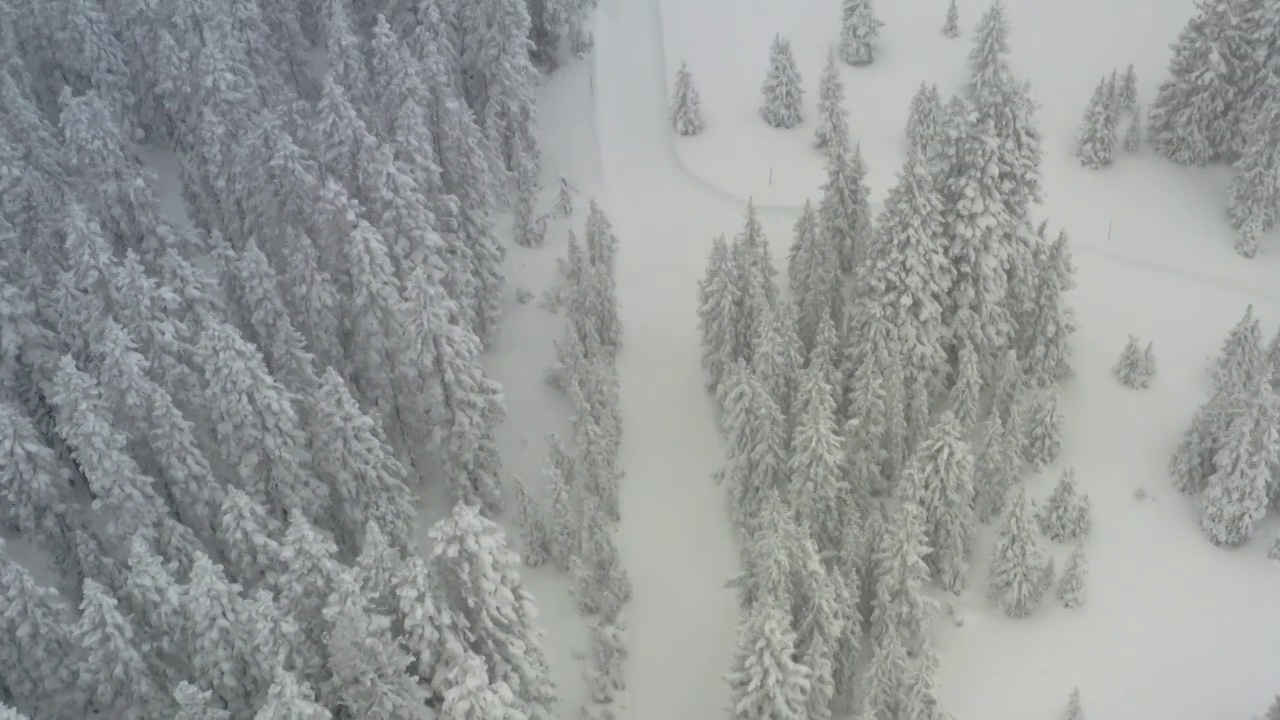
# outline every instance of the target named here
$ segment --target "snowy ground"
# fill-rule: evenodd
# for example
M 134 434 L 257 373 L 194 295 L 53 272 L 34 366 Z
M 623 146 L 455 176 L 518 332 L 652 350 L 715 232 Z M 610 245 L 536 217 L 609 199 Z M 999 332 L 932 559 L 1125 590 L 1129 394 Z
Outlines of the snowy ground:
M 1274 284 L 1278 251 L 1251 262 L 1235 256 L 1221 211 L 1226 171 L 1175 167 L 1146 153 L 1121 155 L 1115 167 L 1098 173 L 1078 168 L 1070 154 L 1071 140 L 1089 93 L 1100 74 L 1135 62 L 1144 103 L 1163 74 L 1170 43 L 1192 10 L 1191 0 L 1087 0 L 1064 4 L 1009 0 L 1015 70 L 1034 83 L 1046 142 L 1046 204 L 1042 214 L 1073 237 L 1080 286 L 1073 298 L 1083 328 L 1075 340 L 1077 377 L 1067 386 L 1065 454 L 1096 507 L 1087 605 L 1074 613 L 1048 603 L 1028 621 L 1006 621 L 983 600 L 986 542 L 981 543 L 973 587 L 960 603 L 965 626 L 938 623 L 944 705 L 959 720 L 1053 717 L 1078 684 L 1090 717 L 1160 718 L 1251 717 L 1280 689 L 1280 671 L 1271 663 L 1280 635 L 1271 600 L 1280 593 L 1280 572 L 1266 561 L 1264 539 L 1234 553 L 1213 548 L 1200 536 L 1193 505 L 1170 489 L 1164 465 L 1193 409 L 1204 398 L 1206 360 L 1251 301 L 1267 328 L 1280 323 L 1280 292 Z M 624 418 L 621 551 L 636 590 L 627 614 L 630 626 L 629 700 L 623 716 L 637 720 L 725 716 L 728 697 L 723 679 L 735 639 L 736 606 L 722 583 L 739 568 L 722 492 L 709 479 L 725 457 L 712 408 L 701 388 L 694 297 L 712 236 L 737 233 L 746 197 L 755 196 L 777 257 L 787 247 L 797 205 L 819 193 L 821 156 L 810 147 L 811 123 L 791 132 L 766 129 L 756 113 L 770 38 L 778 30 L 792 38 L 811 97 L 828 44 L 835 40 L 835 0 L 793 0 L 785 4 L 723 0 L 603 0 L 597 19 L 594 69 L 584 64 L 553 80 L 544 99 L 548 150 L 586 193 L 599 196 L 621 240 L 619 289 L 625 333 L 620 365 Z M 843 68 L 854 135 L 868 161 L 874 201 L 882 197 L 902 159 L 907 105 L 922 79 L 950 94 L 960 83 L 969 39 L 947 40 L 939 34 L 946 2 L 908 0 L 879 7 L 886 24 L 882 54 L 870 69 Z M 703 96 L 709 131 L 696 139 L 674 139 L 665 120 L 668 83 L 680 59 L 688 60 Z M 1126 391 L 1108 373 L 1130 331 L 1155 342 L 1160 376 L 1148 392 Z M 532 324 L 517 331 L 537 349 L 498 373 L 503 380 L 533 373 L 531 358 L 551 357 Z M 542 399 L 517 397 L 511 383 L 512 418 L 540 416 Z M 1062 464 L 1030 481 L 1037 498 L 1046 497 Z M 970 29 L 986 3 L 961 2 L 962 26 Z M 560 609 L 540 595 L 554 637 Z M 530 253 L 531 268 L 560 250 Z

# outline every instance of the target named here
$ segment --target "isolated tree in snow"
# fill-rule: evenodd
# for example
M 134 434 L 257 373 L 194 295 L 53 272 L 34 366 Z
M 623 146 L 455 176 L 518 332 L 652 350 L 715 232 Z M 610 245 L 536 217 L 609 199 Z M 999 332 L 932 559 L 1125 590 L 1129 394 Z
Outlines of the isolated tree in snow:
M 1201 519 L 1201 528 L 1214 544 L 1224 546 L 1240 545 L 1250 537 L 1267 510 L 1269 483 L 1280 466 L 1280 403 L 1266 379 L 1254 382 L 1240 398 L 1240 406 L 1230 421 L 1214 459 L 1215 471 L 1208 479 L 1203 496 L 1204 510 Z
M 731 715 L 734 720 L 799 720 L 804 717 L 809 691 L 810 670 L 795 660 L 795 636 L 786 613 L 772 601 L 764 601 L 751 608 L 740 624 L 738 647 L 727 679 L 730 685 L 732 706 Z
M 1059 582 L 1057 594 L 1060 601 L 1067 609 L 1075 609 L 1082 605 L 1084 600 L 1085 582 L 1087 578 L 1087 561 L 1084 551 L 1083 544 L 1077 544 L 1068 558 Z
M 952 0 L 949 4 L 944 24 L 942 31 L 943 35 L 949 38 L 956 38 L 960 36 L 959 21 L 959 15 L 956 0 Z
M 1091 525 L 1091 505 L 1087 495 L 1081 494 L 1078 489 L 1073 468 L 1067 468 L 1063 472 L 1053 492 L 1047 501 L 1039 517 L 1041 527 L 1048 538 L 1056 542 L 1066 542 L 1082 538 L 1089 532 Z
M 907 136 L 910 149 L 921 154 L 927 158 L 933 158 L 937 150 L 937 146 L 941 139 L 941 124 L 943 117 L 943 104 L 936 84 L 922 83 L 910 104 L 907 125 Z
M 1028 420 L 1026 446 L 1026 459 L 1033 469 L 1037 471 L 1056 460 L 1061 450 L 1062 419 L 1058 409 L 1058 391 L 1052 390 L 1042 392 L 1031 400 Z
M 874 12 L 872 0 L 842 0 L 842 19 L 840 41 L 840 54 L 843 61 L 849 65 L 860 66 L 872 63 L 878 46 L 880 30 L 884 23 L 877 19 Z
M 500 527 L 481 515 L 474 506 L 458 503 L 451 516 L 440 521 L 429 531 L 433 545 L 430 558 L 433 574 L 450 600 L 450 609 L 475 632 L 470 639 L 470 648 L 495 670 L 493 680 L 505 682 L 515 694 L 531 720 L 548 720 L 557 693 L 547 674 L 547 664 L 541 648 L 541 632 L 532 625 L 537 615 L 532 596 L 525 588 L 516 570 L 520 559 L 507 546 Z
M 869 189 L 866 182 L 867 169 L 858 145 L 850 149 L 845 142 L 829 148 L 826 164 L 826 180 L 822 186 L 823 196 L 819 205 L 819 212 L 821 232 L 827 243 L 837 254 L 840 271 L 847 274 L 858 268 L 865 262 L 872 244 L 872 220 L 869 202 Z
M 1025 490 L 1018 488 L 1010 498 L 998 539 L 992 554 L 989 593 L 1009 617 L 1020 617 L 1028 615 L 1042 599 L 1052 582 L 1052 558 L 1045 553 L 1036 540 L 1033 508 Z
M 253 717 L 253 720 L 331 720 L 332 716 L 330 712 L 316 701 L 309 683 L 299 681 L 293 672 L 278 667 L 264 702 Z
M 1153 349 L 1153 345 L 1149 342 L 1145 349 L 1140 347 L 1138 339 L 1134 335 L 1129 335 L 1126 345 L 1119 359 L 1113 369 L 1113 373 L 1121 383 L 1130 388 L 1137 389 L 1144 389 L 1149 387 L 1155 373 Z
M 772 127 L 786 129 L 793 128 L 803 120 L 803 91 L 801 78 L 789 40 L 776 34 L 771 47 L 770 66 L 763 88 L 764 102 L 761 111 L 762 117 Z
M 928 556 L 933 552 L 929 547 L 923 511 L 914 503 L 906 502 L 893 514 L 873 555 L 874 579 L 872 590 L 871 635 L 875 642 L 880 642 L 889 627 L 893 626 L 909 653 L 920 652 L 926 646 L 926 631 L 937 608 L 936 602 L 923 592 L 929 578 Z
M 959 594 L 967 587 L 969 566 L 968 562 L 973 533 L 972 514 L 974 495 L 974 458 L 963 428 L 952 414 L 945 412 L 917 449 L 912 461 L 900 482 L 899 493 L 904 501 L 917 503 L 924 512 L 927 542 L 932 551 L 927 558 L 934 575 L 946 590 Z M 913 486 L 914 492 L 903 489 Z
M 675 131 L 682 136 L 692 136 L 701 133 L 704 127 L 700 95 L 693 83 L 692 75 L 686 63 L 682 61 L 677 73 L 672 109 L 673 122 Z
M 85 579 L 83 586 L 83 599 L 81 605 L 81 617 L 72 634 L 80 650 L 76 672 L 77 681 L 91 707 L 97 710 L 145 708 L 159 700 L 159 689 L 147 670 L 144 660 L 135 643 L 133 626 L 121 612 L 108 589 L 91 579 Z
M 514 211 L 515 227 L 515 242 L 524 247 L 540 247 L 545 239 L 545 219 L 537 213 L 536 207 L 537 195 L 536 189 L 533 185 L 525 184 L 518 189 Z
M 815 132 L 815 145 L 820 148 L 829 148 L 835 143 L 845 143 L 848 135 L 848 112 L 844 106 L 845 94 L 843 84 L 840 77 L 835 50 L 830 48 L 819 84 L 818 97 L 818 123 Z
M 1280 161 L 1280 131 L 1276 127 L 1280 122 L 1280 99 L 1274 99 L 1257 112 L 1248 125 L 1247 140 L 1238 159 L 1233 166 L 1234 174 L 1228 186 L 1228 213 L 1233 226 L 1238 232 L 1236 251 L 1246 257 L 1253 257 L 1257 252 L 1261 236 L 1273 227 L 1280 212 Z M 1280 92 L 1280 79 L 1274 79 L 1265 90 L 1273 95 Z
M 1136 152 L 1140 149 L 1142 140 L 1141 131 L 1142 120 L 1141 109 L 1135 110 L 1129 121 L 1121 141 L 1121 147 L 1127 152 L 1131 153 Z
M 1096 87 L 1085 111 L 1083 122 L 1077 137 L 1076 155 L 1084 167 L 1096 169 L 1111 164 L 1117 144 L 1118 122 L 1115 106 L 1114 87 L 1114 79 L 1104 76 Z

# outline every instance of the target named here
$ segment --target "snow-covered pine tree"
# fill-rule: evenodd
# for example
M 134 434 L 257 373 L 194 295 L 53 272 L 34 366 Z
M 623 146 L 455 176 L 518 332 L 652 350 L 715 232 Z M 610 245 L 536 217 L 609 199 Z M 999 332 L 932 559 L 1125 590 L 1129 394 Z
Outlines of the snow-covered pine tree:
M 1044 389 L 1057 383 L 1069 375 L 1069 338 L 1077 328 L 1074 309 L 1067 305 L 1066 294 L 1075 287 L 1074 276 L 1075 271 L 1070 252 L 1069 239 L 1064 229 L 1052 243 L 1037 245 L 1034 256 L 1036 284 L 1034 307 L 1024 317 L 1019 329 L 1021 337 L 1019 357 L 1024 364 L 1024 375 L 1036 385 Z
M 1154 365 L 1147 362 L 1150 357 L 1153 361 L 1152 347 L 1150 343 L 1145 350 L 1140 347 L 1138 339 L 1133 335 L 1129 335 L 1124 350 L 1113 369 L 1113 373 L 1120 382 L 1127 387 L 1135 389 L 1144 389 L 1149 387 L 1155 372 Z
M 1200 527 L 1216 546 L 1236 546 L 1248 540 L 1267 511 L 1269 487 L 1280 465 L 1280 401 L 1264 377 L 1252 383 L 1239 398 L 1240 407 L 1229 423 L 1213 461 L 1215 470 L 1208 480 L 1202 497 L 1204 506 Z
M 156 682 L 150 674 L 135 642 L 133 626 L 127 617 L 122 614 L 109 590 L 90 578 L 84 581 L 80 618 L 72 634 L 79 653 L 69 659 L 76 664 L 77 684 L 92 711 L 148 711 L 158 708 L 163 700 Z
M 30 417 L 15 405 L 7 401 L 0 401 L 0 496 L 3 500 L 3 523 L 8 530 L 21 534 L 46 534 L 54 530 L 55 524 L 52 516 L 63 511 L 64 495 L 69 484 L 70 474 L 39 434 Z
M 840 271 L 849 274 L 860 268 L 867 261 L 873 241 L 872 219 L 869 201 L 869 189 L 866 182 L 867 169 L 859 146 L 849 147 L 845 142 L 828 148 L 826 164 L 826 180 L 822 186 L 823 196 L 819 205 L 820 231 L 827 244 L 837 255 Z
M 845 94 L 834 47 L 828 50 L 826 63 L 819 81 L 818 100 L 818 120 L 815 132 L 815 145 L 819 148 L 830 148 L 833 144 L 847 142 L 849 128 L 848 111 L 844 106 Z
M 990 571 L 990 595 L 1010 617 L 1022 617 L 1031 613 L 1051 586 L 1053 560 L 1039 545 L 1035 536 L 1034 510 L 1024 489 L 1015 489 L 1009 500 L 999 537 L 993 550 Z
M 1091 525 L 1091 506 L 1088 496 L 1079 492 L 1073 468 L 1065 468 L 1053 492 L 1047 501 L 1039 517 L 1040 525 L 1048 538 L 1056 542 L 1066 542 L 1080 539 L 1089 533 Z
M 943 104 L 936 84 L 922 82 L 909 107 L 907 126 L 907 136 L 910 150 L 921 153 L 925 158 L 933 158 L 938 151 L 938 145 L 941 139 L 941 124 L 943 117 Z
M 968 70 L 969 76 L 966 87 L 967 99 L 976 107 L 987 107 L 998 103 L 1005 90 L 1014 82 L 1009 62 L 1009 28 L 1002 0 L 993 0 L 992 4 L 980 19 L 974 33 L 974 44 L 968 56 Z
M 1241 320 L 1231 329 L 1223 343 L 1222 348 L 1212 370 L 1214 385 L 1217 393 L 1232 396 L 1252 386 L 1263 368 L 1263 354 L 1261 329 L 1251 303 Z
M 913 459 L 899 486 L 915 484 L 921 492 L 919 497 L 903 499 L 919 504 L 924 513 L 927 543 L 931 549 L 928 560 L 933 576 L 948 590 L 958 595 L 964 590 L 968 582 L 970 549 L 973 536 L 974 458 L 963 428 L 949 411 L 943 415 L 917 448 Z
M 789 415 L 793 408 L 792 399 L 797 378 L 796 371 L 802 364 L 802 350 L 791 315 L 792 309 L 789 304 L 779 303 L 773 307 L 753 342 L 751 367 L 756 376 L 769 393 L 783 413 Z
M 861 720 L 871 720 L 878 718 L 904 717 L 908 698 L 908 678 L 912 664 L 908 649 L 897 629 L 890 625 L 876 641 L 870 662 L 865 671 L 861 690 L 862 694 L 857 716 Z
M 277 539 L 280 535 L 280 524 L 268 514 L 267 509 L 239 488 L 229 487 L 222 502 L 218 538 L 222 553 L 230 569 L 245 586 L 252 587 L 264 580 L 272 582 L 281 563 L 282 549 Z
M 547 464 L 544 474 L 547 482 L 549 513 L 547 524 L 548 543 L 553 558 L 561 569 L 567 570 L 569 558 L 581 554 L 582 525 L 576 491 L 574 458 L 565 448 L 558 435 L 550 433 L 547 438 L 548 445 Z
M 684 136 L 693 136 L 701 133 L 705 125 L 701 108 L 701 100 L 700 95 L 693 83 L 692 75 L 686 62 L 682 61 L 676 76 L 674 95 L 672 102 L 672 116 L 674 128 L 677 134 Z
M 910 654 L 920 653 L 927 645 L 926 632 L 938 604 L 923 591 L 930 574 L 927 560 L 932 551 L 928 544 L 924 513 L 916 504 L 908 502 L 902 504 L 887 524 L 873 559 L 875 569 L 871 618 L 871 636 L 876 643 L 881 642 L 889 628 L 893 628 Z
M 970 428 L 977 424 L 980 418 L 980 408 L 982 388 L 981 369 L 977 352 L 966 343 L 961 345 L 957 353 L 957 369 L 950 393 L 950 410 L 959 424 L 965 428 Z
M 760 112 L 766 123 L 775 128 L 789 129 L 799 125 L 803 118 L 803 91 L 802 82 L 790 41 L 776 34 L 770 49 L 770 66 L 763 88 L 764 102 Z
M 1081 127 L 1077 137 L 1076 155 L 1084 167 L 1096 169 L 1109 165 L 1112 161 L 1117 143 L 1117 126 L 1114 106 L 1115 100 L 1112 94 L 1113 79 L 1104 76 L 1096 87 L 1085 111 Z
M 216 706 L 211 691 L 207 690 L 202 691 L 198 686 L 186 681 L 177 684 L 173 690 L 173 696 L 179 708 L 173 720 L 231 720 L 231 712 Z
M 880 31 L 884 24 L 875 15 L 872 0 L 842 0 L 842 17 L 840 41 L 840 57 L 846 63 L 853 66 L 867 65 L 873 62 L 878 47 Z
M 1274 99 L 1259 110 L 1247 126 L 1247 138 L 1239 158 L 1233 165 L 1234 174 L 1228 186 L 1228 213 L 1233 226 L 1238 232 L 1236 250 L 1245 257 L 1252 257 L 1256 255 L 1262 235 L 1273 227 L 1280 212 L 1280 132 L 1276 126 L 1280 124 L 1280 99 Z M 1265 91 L 1273 95 L 1280 92 L 1280 77 L 1270 82 Z
M 537 194 L 536 187 L 527 183 L 519 187 L 513 213 L 515 221 L 515 241 L 519 246 L 532 248 L 541 246 L 545 238 L 545 218 L 538 213 L 536 208 Z
M 314 694 L 309 683 L 299 681 L 292 671 L 277 668 L 264 702 L 253 716 L 253 720 L 331 720 L 332 714 L 324 707 L 316 702 Z
M 1140 149 L 1142 141 L 1141 131 L 1142 121 L 1142 112 L 1140 108 L 1134 111 L 1127 126 L 1121 141 L 1121 147 L 1127 152 L 1134 153 Z
M 512 479 L 515 486 L 519 525 L 522 533 L 521 559 L 527 567 L 537 567 L 543 565 L 550 557 L 550 546 L 546 522 L 545 511 L 537 500 L 532 496 L 523 480 L 517 476 Z
M 790 459 L 787 468 L 790 479 L 791 504 L 800 520 L 810 531 L 821 549 L 834 550 L 839 547 L 843 526 L 851 520 L 841 515 L 841 500 L 848 491 L 845 481 L 845 449 L 835 417 L 836 405 L 833 390 L 822 375 L 820 368 L 808 368 L 800 371 L 793 415 L 795 428 L 792 438 Z
M 952 38 L 956 38 L 960 36 L 959 21 L 959 15 L 956 0 L 951 0 L 949 4 L 944 24 L 942 29 L 942 33 L 945 37 Z
M 451 514 L 431 528 L 430 534 L 433 544 L 430 561 L 434 576 L 450 601 L 450 609 L 466 627 L 476 629 L 470 638 L 470 649 L 495 670 L 493 680 L 506 682 L 530 720 L 549 720 L 557 692 L 547 673 L 547 665 L 541 646 L 541 631 L 535 627 L 536 609 L 516 570 L 520 559 L 506 545 L 501 529 L 471 505 L 458 503 Z
M 617 623 L 596 621 L 590 624 L 591 665 L 586 673 L 586 678 L 593 700 L 598 703 L 607 703 L 614 700 L 617 692 L 625 690 L 624 664 L 627 656 L 624 630 Z
M 798 335 L 807 355 L 812 353 L 815 347 L 822 318 L 835 318 L 843 306 L 842 287 L 839 278 L 838 258 L 823 232 L 817 213 L 807 200 L 794 227 L 794 239 L 788 255 L 788 272 L 790 289 L 796 308 Z M 718 251 L 713 243 L 713 253 Z
M 730 685 L 733 720 L 800 720 L 806 717 L 805 711 L 810 688 L 810 670 L 795 660 L 795 634 L 791 629 L 787 613 L 773 602 L 765 601 L 753 606 L 740 623 L 738 648 L 726 679 Z
M 1061 450 L 1062 417 L 1059 412 L 1058 393 L 1055 388 L 1039 393 L 1030 399 L 1026 443 L 1026 460 L 1035 472 L 1056 460 Z
M 6 554 L 0 554 L 0 600 L 6 609 L 0 616 L 0 632 L 6 640 L 0 643 L 0 669 L 4 674 L 9 699 L 20 707 L 75 713 L 82 712 L 75 697 L 76 669 L 80 661 L 81 651 L 75 632 L 77 625 L 73 609 L 54 589 L 40 586 L 26 569 Z
M 1083 544 L 1078 543 L 1074 548 L 1065 565 L 1058 587 L 1057 594 L 1060 601 L 1066 609 L 1074 609 L 1080 607 L 1084 602 L 1085 583 L 1087 576 L 1087 559 L 1084 552 Z
M 1138 86 L 1135 68 L 1133 63 L 1129 63 L 1126 68 L 1117 85 L 1116 103 L 1118 111 L 1123 114 L 1131 114 L 1136 117 L 1141 115 L 1138 102 Z

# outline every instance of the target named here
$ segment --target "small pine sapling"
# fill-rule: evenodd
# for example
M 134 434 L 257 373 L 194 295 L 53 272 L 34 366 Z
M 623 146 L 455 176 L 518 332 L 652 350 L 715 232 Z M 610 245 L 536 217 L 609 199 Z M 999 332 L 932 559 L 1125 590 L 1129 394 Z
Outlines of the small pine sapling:
M 1135 389 L 1144 389 L 1149 387 L 1155 373 L 1153 346 L 1150 342 L 1145 349 L 1140 348 L 1138 339 L 1134 335 L 1129 335 L 1126 345 L 1119 359 L 1113 369 L 1113 373 L 1120 382 L 1127 387 Z
M 518 520 L 522 533 L 523 544 L 521 558 L 527 567 L 537 567 L 546 563 L 551 557 L 550 539 L 546 519 L 546 512 L 532 495 L 521 478 L 517 476 L 512 479 L 516 488 Z
M 692 136 L 700 134 L 704 128 L 704 121 L 702 116 L 700 95 L 693 83 L 691 72 L 686 63 L 682 62 L 677 72 L 673 103 L 672 117 L 675 131 L 682 136 Z
M 1142 114 L 1140 109 L 1135 111 L 1131 117 L 1122 141 L 1122 147 L 1126 152 L 1135 153 L 1141 148 L 1141 134 Z
M 1114 108 L 1114 85 L 1111 79 L 1104 77 L 1097 85 L 1086 109 L 1080 132 L 1077 139 L 1076 155 L 1084 167 L 1094 169 L 1102 168 L 1112 162 L 1116 141 L 1116 118 Z
M 567 178 L 561 173 L 558 182 L 558 192 L 556 201 L 553 209 L 553 213 L 562 218 L 567 218 L 573 214 L 574 208 L 574 191 Z
M 952 0 L 949 4 L 942 32 L 945 37 L 952 38 L 956 38 L 960 36 L 959 21 L 959 15 L 956 0 Z
M 1080 699 L 1080 692 L 1078 687 L 1073 689 L 1069 697 L 1068 704 L 1061 717 L 1061 720 L 1083 720 L 1083 716 Z
M 1052 390 L 1045 393 L 1031 402 L 1025 447 L 1025 459 L 1035 471 L 1055 461 L 1061 452 L 1061 440 L 1062 418 L 1058 408 L 1058 393 Z
M 1083 605 L 1085 584 L 1087 572 L 1087 561 L 1084 551 L 1083 544 L 1077 544 L 1068 559 L 1064 568 L 1063 574 L 1058 584 L 1057 595 L 1064 607 L 1068 609 L 1075 609 Z
M 789 129 L 799 125 L 803 118 L 803 92 L 802 83 L 790 41 L 776 34 L 771 47 L 770 67 L 763 88 L 764 104 L 760 112 L 766 123 L 775 128 Z
M 1088 496 L 1079 492 L 1073 469 L 1068 467 L 1063 472 L 1040 516 L 1040 524 L 1047 537 L 1056 542 L 1066 542 L 1080 539 L 1088 533 L 1091 525 L 1091 505 Z

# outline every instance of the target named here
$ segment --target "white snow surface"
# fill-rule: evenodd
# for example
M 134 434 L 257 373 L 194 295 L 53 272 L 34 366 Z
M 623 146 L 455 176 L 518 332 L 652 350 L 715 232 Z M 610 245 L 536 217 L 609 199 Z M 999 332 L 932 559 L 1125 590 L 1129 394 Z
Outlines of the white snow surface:
M 1192 0 L 1006 0 L 1015 73 L 1032 82 L 1045 143 L 1045 204 L 1038 214 L 1071 234 L 1079 286 L 1071 297 L 1082 327 L 1073 340 L 1075 376 L 1063 387 L 1063 459 L 1027 481 L 1036 503 L 1046 500 L 1063 467 L 1071 465 L 1094 506 L 1093 532 L 1085 541 L 1089 567 L 1083 608 L 1065 611 L 1051 594 L 1029 619 L 1007 620 L 985 597 L 991 531 L 980 530 L 970 588 L 956 603 L 963 627 L 939 619 L 933 633 L 942 659 L 940 701 L 956 720 L 1056 718 L 1073 686 L 1080 686 L 1085 713 L 1092 719 L 1169 720 L 1257 716 L 1280 688 L 1279 567 L 1264 557 L 1280 523 L 1268 517 L 1254 541 L 1235 551 L 1213 548 L 1199 531 L 1197 503 L 1171 489 L 1165 467 L 1183 429 L 1207 392 L 1206 366 L 1249 302 L 1269 332 L 1280 322 L 1280 233 L 1273 232 L 1254 261 L 1237 257 L 1223 211 L 1228 169 L 1176 167 L 1144 149 L 1099 172 L 1080 168 L 1070 150 L 1085 104 L 1099 74 L 1135 63 L 1144 107 L 1166 73 L 1170 45 L 1193 10 Z M 630 654 L 619 720 L 728 717 L 727 670 L 736 640 L 736 599 L 723 585 L 740 567 L 723 491 L 710 477 L 725 460 L 725 448 L 700 369 L 695 297 L 713 236 L 739 232 L 747 196 L 754 196 L 775 257 L 784 257 L 800 202 L 817 198 L 824 171 L 812 138 L 821 61 L 838 34 L 839 0 L 602 0 L 595 22 L 596 52 L 551 77 L 541 103 L 547 156 L 583 191 L 573 225 L 579 233 L 587 196 L 598 197 L 621 241 L 618 286 L 624 331 L 619 367 L 623 409 L 621 554 L 635 591 L 625 614 Z M 883 197 L 904 157 L 907 107 L 921 80 L 937 82 L 945 97 L 960 88 L 973 27 L 987 2 L 960 1 L 962 38 L 942 37 L 946 1 L 901 0 L 876 4 L 885 26 L 876 63 L 864 68 L 842 67 L 853 134 L 869 164 L 873 205 Z M 507 386 L 509 418 L 504 430 L 509 465 L 537 487 L 545 429 L 562 426 L 566 408 L 538 384 L 562 317 L 532 320 L 533 303 L 511 317 L 489 367 Z M 569 658 L 584 636 L 557 574 L 527 572 L 539 598 L 565 714 L 576 711 L 582 689 Z M 770 40 L 776 31 L 792 39 L 807 92 L 805 123 L 792 131 L 768 128 L 758 114 Z M 687 60 L 702 94 L 707 130 L 698 137 L 678 138 L 671 129 L 667 103 L 679 60 Z M 1136 393 L 1121 386 L 1109 372 L 1129 333 L 1154 341 L 1159 371 L 1151 389 Z M 540 250 L 511 249 L 510 282 L 542 292 L 565 239 L 560 225 Z M 1071 547 L 1043 540 L 1062 568 Z

